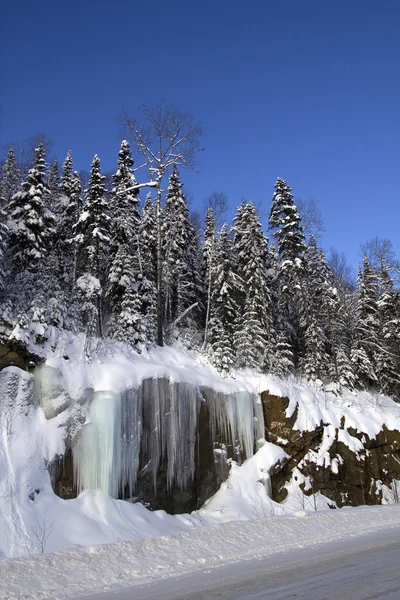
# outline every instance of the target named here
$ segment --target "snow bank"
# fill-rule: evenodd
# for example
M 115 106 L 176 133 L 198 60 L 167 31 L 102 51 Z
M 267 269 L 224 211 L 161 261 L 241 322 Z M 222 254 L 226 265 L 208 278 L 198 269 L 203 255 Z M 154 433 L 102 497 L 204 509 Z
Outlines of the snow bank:
M 231 523 L 174 535 L 165 536 L 132 543 L 121 543 L 87 548 L 81 551 L 73 550 L 58 552 L 49 556 L 37 556 L 0 563 L 0 599 L 23 598 L 39 599 L 54 598 L 66 598 L 126 587 L 152 580 L 173 577 L 201 569 L 205 569 L 254 558 L 268 557 L 281 552 L 306 546 L 310 547 L 336 540 L 363 535 L 387 528 L 400 528 L 400 505 L 335 510 L 311 514 L 306 512 L 300 512 L 291 517 L 259 520 L 245 523 Z
M 138 384 L 146 378 L 167 376 L 174 381 L 187 382 L 227 393 L 247 391 L 253 393 L 269 390 L 271 394 L 290 397 L 287 416 L 296 414 L 295 427 L 301 430 L 311 430 L 322 421 L 325 425 L 323 441 L 320 450 L 312 455 L 316 462 L 329 460 L 328 450 L 336 429 L 340 430 L 341 440 L 356 452 L 359 441 L 347 430 L 351 427 L 374 437 L 384 424 L 390 429 L 400 429 L 400 407 L 388 398 L 371 394 L 344 392 L 341 396 L 317 386 L 293 378 L 285 381 L 252 373 L 235 373 L 235 378 L 222 380 L 200 355 L 184 353 L 180 348 L 159 348 L 139 356 L 126 345 L 112 342 L 99 342 L 88 361 L 84 348 L 84 339 L 64 336 L 59 342 L 55 351 L 50 353 L 47 363 L 61 372 L 62 390 L 59 397 L 59 405 L 36 407 L 32 400 L 34 382 L 32 376 L 12 367 L 2 371 L 3 382 L 0 417 L 0 558 L 15 557 L 42 552 L 49 553 L 76 546 L 82 547 L 107 544 L 118 541 L 131 542 L 156 536 L 196 530 L 201 527 L 235 521 L 283 515 L 306 508 L 318 510 L 327 506 L 327 499 L 319 495 L 316 505 L 314 497 L 307 501 L 299 489 L 300 479 L 291 482 L 287 500 L 279 505 L 270 499 L 270 468 L 285 456 L 284 450 L 270 443 L 259 443 L 259 451 L 240 467 L 233 462 L 229 478 L 201 510 L 191 515 L 168 515 L 163 511 L 150 512 L 141 505 L 111 499 L 103 494 L 86 491 L 74 500 L 61 500 L 52 490 L 46 465 L 55 455 L 63 453 L 67 421 L 81 425 L 85 417 L 78 402 L 69 409 L 66 397 L 78 400 L 89 386 L 98 391 L 111 391 L 117 394 Z M 390 502 L 390 489 L 385 495 L 385 501 Z M 95 555 L 98 550 L 91 550 L 87 556 Z

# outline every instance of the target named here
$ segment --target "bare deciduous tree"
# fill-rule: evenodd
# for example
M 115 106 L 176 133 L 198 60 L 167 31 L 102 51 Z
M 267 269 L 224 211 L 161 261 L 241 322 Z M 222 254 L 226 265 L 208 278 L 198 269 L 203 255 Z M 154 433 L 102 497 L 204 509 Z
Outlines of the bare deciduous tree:
M 204 203 L 206 212 L 210 207 L 212 210 L 213 216 L 216 226 L 217 231 L 219 231 L 225 221 L 227 221 L 228 197 L 224 192 L 214 191 L 206 197 Z
M 336 286 L 339 291 L 354 291 L 356 285 L 355 282 L 355 275 L 352 266 L 348 263 L 346 253 L 340 252 L 331 247 L 328 262 L 333 274 L 335 287 Z
M 396 257 L 392 242 L 386 238 L 376 237 L 360 245 L 361 257 L 367 257 L 371 266 L 379 270 L 384 264 L 392 275 L 396 274 L 398 276 L 400 269 L 400 262 Z
M 320 237 L 321 233 L 325 231 L 325 227 L 318 203 L 318 200 L 313 198 L 306 200 L 300 198 L 296 198 L 295 203 L 302 220 L 302 226 L 307 239 L 311 233 L 316 238 Z
M 181 110 L 176 104 L 166 104 L 163 100 L 153 107 L 142 105 L 134 117 L 124 110 L 118 120 L 124 135 L 130 138 L 143 158 L 145 167 L 150 181 L 139 186 L 155 187 L 156 191 L 157 231 L 157 344 L 163 346 L 162 303 L 162 251 L 161 228 L 161 213 L 162 181 L 174 165 L 195 170 L 197 166 L 196 159 L 198 153 L 201 149 L 200 140 L 203 133 L 202 125 L 196 122 L 192 114 Z

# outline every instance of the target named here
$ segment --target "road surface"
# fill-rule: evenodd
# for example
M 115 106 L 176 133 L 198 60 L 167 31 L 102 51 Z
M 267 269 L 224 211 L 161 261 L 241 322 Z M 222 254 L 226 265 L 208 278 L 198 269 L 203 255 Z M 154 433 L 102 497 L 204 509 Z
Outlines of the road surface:
M 347 541 L 341 540 L 318 547 L 292 550 L 261 559 L 244 561 L 219 567 L 211 570 L 199 571 L 179 578 L 173 577 L 112 592 L 103 593 L 88 597 L 92 600 L 258 600 L 266 599 L 281 600 L 374 600 L 400 600 L 400 542 L 399 529 L 361 536 Z

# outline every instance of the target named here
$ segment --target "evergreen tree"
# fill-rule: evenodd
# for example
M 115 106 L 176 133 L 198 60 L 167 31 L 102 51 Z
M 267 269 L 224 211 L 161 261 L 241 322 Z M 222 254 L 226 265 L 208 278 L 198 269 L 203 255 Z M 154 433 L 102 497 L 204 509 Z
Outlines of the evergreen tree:
M 60 192 L 69 198 L 71 194 L 71 181 L 73 173 L 73 165 L 72 154 L 71 150 L 69 150 L 63 164 L 60 185 Z
M 142 303 L 141 311 L 144 317 L 147 345 L 154 344 L 156 337 L 156 287 L 157 265 L 157 233 L 156 208 L 151 199 L 151 193 L 149 193 L 146 199 L 142 210 L 141 221 L 139 227 L 139 239 L 140 263 L 142 278 L 140 285 L 140 295 Z
M 49 193 L 48 189 L 45 184 L 45 160 L 43 144 L 41 142 L 36 150 L 35 163 L 28 173 L 27 178 L 22 184 L 20 190 L 12 196 L 9 205 L 9 228 L 10 232 L 9 243 L 13 258 L 13 270 L 15 274 L 27 269 L 33 269 L 48 253 L 54 231 L 54 217 L 46 205 L 45 200 Z
M 381 288 L 382 292 L 377 304 L 378 308 L 379 328 L 379 345 L 376 349 L 375 353 L 376 361 L 376 371 L 381 390 L 386 394 L 399 398 L 400 382 L 400 316 L 399 293 L 395 288 L 386 265 L 382 264 L 380 272 L 381 280 Z
M 93 325 L 97 314 L 98 332 L 102 336 L 102 318 L 101 295 L 105 278 L 107 253 L 110 240 L 110 219 L 107 202 L 105 197 L 104 178 L 101 174 L 100 167 L 100 160 L 96 154 L 92 162 L 90 179 L 86 193 L 86 203 L 74 227 L 75 239 L 77 246 L 77 286 L 79 293 L 85 301 L 87 309 L 85 319 L 87 331 L 93 332 Z
M 59 177 L 59 167 L 58 162 L 56 159 L 51 166 L 49 173 L 47 185 L 49 191 L 50 199 L 49 204 L 52 210 L 53 214 L 57 214 L 57 204 L 56 204 L 59 193 L 60 178 Z
M 283 279 L 285 284 L 281 291 L 285 292 L 285 286 L 293 285 L 295 289 L 300 289 L 300 281 L 302 278 L 304 269 L 303 258 L 306 248 L 303 230 L 301 224 L 301 219 L 296 207 L 290 187 L 282 179 L 278 178 L 274 187 L 276 191 L 273 196 L 269 219 L 270 226 L 278 243 L 278 252 L 281 262 L 281 271 L 285 275 Z
M 212 208 L 211 207 L 207 209 L 205 224 L 205 228 L 202 249 L 202 275 L 206 296 L 206 313 L 205 324 L 204 343 L 203 347 L 206 347 L 207 343 L 208 329 L 210 315 L 211 301 L 211 297 L 213 285 L 213 281 L 212 277 L 213 271 L 213 264 L 215 261 L 216 226 L 215 220 L 214 220 Z
M 6 224 L 6 214 L 4 209 L 0 205 L 0 305 L 5 299 L 4 295 L 6 283 L 6 273 L 7 275 L 6 266 L 5 254 L 6 252 L 6 243 L 8 232 L 8 228 Z
M 11 144 L 4 164 L 0 186 L 0 208 L 7 214 L 9 203 L 12 197 L 18 190 L 20 183 L 20 177 L 15 158 L 13 146 Z
M 224 376 L 228 375 L 234 364 L 235 358 L 234 339 L 235 323 L 239 309 L 236 299 L 238 289 L 243 290 L 243 284 L 233 268 L 232 253 L 232 243 L 229 238 L 227 225 L 224 223 L 215 247 L 215 260 L 212 264 L 212 278 L 213 282 L 210 306 L 210 316 L 207 343 L 207 351 L 213 364 Z
M 285 316 L 285 310 L 282 302 L 283 296 L 281 292 L 281 280 L 279 276 L 279 258 L 274 244 L 271 244 L 269 250 L 267 275 L 268 279 L 268 284 L 271 294 L 271 310 L 273 327 L 271 339 L 271 345 L 273 348 L 269 367 L 271 374 L 281 378 L 286 377 L 294 371 L 293 352 L 287 336 L 287 328 L 284 320 Z
M 162 215 L 163 269 L 163 281 L 164 315 L 167 325 L 171 325 L 189 309 L 199 302 L 201 291 L 201 281 L 199 269 L 197 241 L 193 227 L 188 218 L 189 213 L 187 204 L 179 177 L 178 169 L 174 166 L 170 179 L 165 206 Z M 189 312 L 189 321 L 194 325 L 193 311 Z
M 238 263 L 238 273 L 244 284 L 244 293 L 242 310 L 237 325 L 235 335 L 237 354 L 237 362 L 239 367 L 259 368 L 261 370 L 270 369 L 273 349 L 270 343 L 273 337 L 272 328 L 271 295 L 268 285 L 267 268 L 267 241 L 261 229 L 261 225 L 256 209 L 251 202 L 241 205 L 235 218 L 234 235 L 234 242 Z
M 376 271 L 372 269 L 367 258 L 368 257 L 364 257 L 363 268 L 359 270 L 357 285 L 357 317 L 355 337 L 355 343 L 353 348 L 351 357 L 357 382 L 362 387 L 366 388 L 377 384 L 376 365 L 376 355 L 379 345 L 378 340 L 379 328 L 378 305 L 379 293 L 377 275 Z
M 301 305 L 305 274 L 304 255 L 306 248 L 303 229 L 301 223 L 301 219 L 294 202 L 290 187 L 282 179 L 278 178 L 275 187 L 269 218 L 269 223 L 277 242 L 280 261 L 278 276 L 280 292 L 280 325 L 285 328 L 281 331 L 283 339 L 288 340 L 284 343 L 290 343 L 293 356 L 296 364 L 301 353 L 300 330 Z
M 146 327 L 144 321 L 139 288 L 142 278 L 140 263 L 139 233 L 140 215 L 137 183 L 131 169 L 134 163 L 127 140 L 123 141 L 118 156 L 118 169 L 114 177 L 114 186 L 111 196 L 111 209 L 112 213 L 111 234 L 107 291 L 107 297 L 110 305 L 111 315 L 109 326 L 109 333 L 115 338 L 128 341 L 140 351 L 145 345 Z
M 330 291 L 330 287 L 328 267 L 324 255 L 320 251 L 312 234 L 311 233 L 307 250 L 304 255 L 305 277 L 302 292 L 301 325 L 303 329 L 304 343 L 303 355 L 301 362 L 304 375 L 311 380 L 322 379 L 329 373 L 330 358 L 328 351 L 329 334 L 328 327 L 328 298 Z

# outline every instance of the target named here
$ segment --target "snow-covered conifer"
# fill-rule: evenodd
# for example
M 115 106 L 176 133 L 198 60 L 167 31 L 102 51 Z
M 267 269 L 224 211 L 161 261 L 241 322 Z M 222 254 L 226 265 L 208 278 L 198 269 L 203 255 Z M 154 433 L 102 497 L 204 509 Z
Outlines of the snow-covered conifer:
M 269 370 L 273 350 L 270 344 L 273 337 L 272 330 L 271 294 L 268 285 L 267 241 L 263 233 L 256 209 L 252 203 L 249 202 L 241 205 L 235 218 L 234 235 L 234 242 L 238 265 L 238 273 L 244 284 L 243 304 L 237 322 L 235 337 L 235 342 L 237 353 L 237 363 L 239 367 L 257 368 L 261 370 Z
M 278 243 L 278 252 L 281 262 L 281 270 L 285 275 L 284 279 L 287 286 L 293 283 L 294 289 L 299 287 L 303 269 L 303 256 L 306 249 L 304 235 L 301 223 L 301 219 L 294 201 L 291 189 L 284 180 L 278 178 L 275 185 L 275 191 L 273 196 L 269 219 L 270 226 Z
M 183 192 L 178 170 L 174 167 L 170 178 L 166 201 L 162 215 L 163 268 L 163 281 L 164 315 L 167 325 L 170 325 L 187 310 L 200 300 L 201 282 L 198 256 L 197 239 L 192 224 L 190 223 L 187 202 Z M 193 323 L 193 309 L 189 314 L 189 322 Z
M 154 344 L 156 337 L 156 295 L 157 259 L 157 233 L 156 208 L 151 199 L 151 193 L 149 192 L 143 206 L 139 231 L 140 270 L 141 268 L 140 295 L 142 306 L 141 310 L 144 317 L 144 321 L 146 329 L 146 337 L 147 345 Z
M 359 269 L 357 284 L 357 318 L 355 336 L 355 343 L 352 349 L 352 353 L 351 357 L 357 382 L 362 387 L 367 387 L 377 384 L 376 365 L 376 353 L 379 346 L 378 341 L 379 326 L 378 307 L 379 293 L 377 275 L 376 271 L 370 266 L 368 259 L 364 256 L 363 265 L 363 269 Z
M 48 189 L 45 184 L 45 158 L 43 145 L 41 142 L 36 150 L 35 163 L 28 173 L 27 178 L 22 184 L 20 190 L 11 197 L 9 205 L 9 245 L 12 252 L 14 273 L 20 272 L 25 269 L 31 269 L 43 258 L 47 255 L 54 231 L 54 217 L 46 205 L 45 200 L 49 193 Z
M 112 214 L 111 229 L 111 237 L 107 283 L 107 297 L 111 312 L 109 326 L 109 334 L 118 339 L 124 339 L 140 350 L 145 346 L 145 337 L 146 329 L 142 312 L 139 288 L 142 278 L 140 263 L 139 232 L 140 222 L 140 215 L 137 183 L 131 168 L 134 163 L 128 142 L 123 140 L 118 156 L 118 169 L 114 176 L 114 187 L 111 194 L 111 210 Z
M 11 145 L 8 151 L 6 159 L 3 168 L 2 177 L 0 183 L 0 207 L 7 213 L 10 200 L 13 195 L 17 192 L 20 182 L 20 177 L 16 162 L 14 150 L 13 146 Z
M 101 174 L 100 165 L 100 160 L 96 154 L 92 162 L 90 179 L 86 193 L 86 203 L 74 228 L 74 238 L 77 244 L 77 275 L 79 280 L 83 275 L 87 275 L 97 280 L 98 284 L 94 285 L 90 278 L 90 285 L 86 285 L 88 276 L 79 288 L 83 291 L 87 304 L 90 300 L 88 294 L 91 289 L 94 293 L 92 304 L 97 303 L 98 331 L 102 336 L 102 322 L 101 295 L 99 291 L 103 288 L 106 270 L 106 261 L 108 248 L 110 241 L 110 217 L 108 213 L 108 205 L 105 195 L 104 178 Z M 94 328 L 91 323 L 90 332 Z M 92 314 L 89 319 L 93 320 Z
M 285 329 L 282 333 L 284 338 L 291 346 L 296 365 L 301 354 L 300 333 L 300 321 L 302 290 L 304 285 L 305 268 L 304 261 L 304 254 L 306 250 L 305 240 L 300 216 L 294 202 L 290 187 L 282 179 L 278 178 L 275 186 L 269 218 L 270 227 L 277 241 L 277 247 L 280 260 L 278 275 L 279 280 L 281 324 Z
M 328 330 L 327 297 L 330 291 L 330 287 L 328 266 L 323 255 L 319 249 L 312 233 L 309 239 L 308 247 L 304 255 L 304 275 L 301 296 L 301 316 L 300 320 L 304 342 L 301 359 L 302 371 L 306 377 L 313 380 L 322 379 L 329 373 L 330 357 L 328 352 L 329 336 Z
M 378 301 L 379 335 L 378 346 L 375 353 L 376 361 L 376 371 L 381 390 L 387 394 L 399 397 L 400 385 L 400 315 L 399 292 L 395 288 L 386 265 L 382 264 L 380 271 L 381 287 L 381 295 Z
M 206 214 L 204 234 L 202 248 L 202 276 L 206 299 L 206 313 L 204 339 L 204 348 L 207 344 L 208 328 L 210 314 L 212 289 L 213 279 L 212 281 L 213 268 L 213 264 L 215 261 L 216 225 L 211 207 L 209 207 Z
M 234 335 L 236 318 L 239 311 L 236 299 L 238 289 L 243 290 L 243 283 L 234 271 L 232 257 L 232 243 L 229 237 L 227 225 L 223 224 L 218 240 L 215 245 L 215 260 L 212 264 L 212 276 L 213 282 L 210 306 L 210 315 L 207 340 L 207 352 L 212 363 L 224 376 L 228 375 L 235 362 Z

